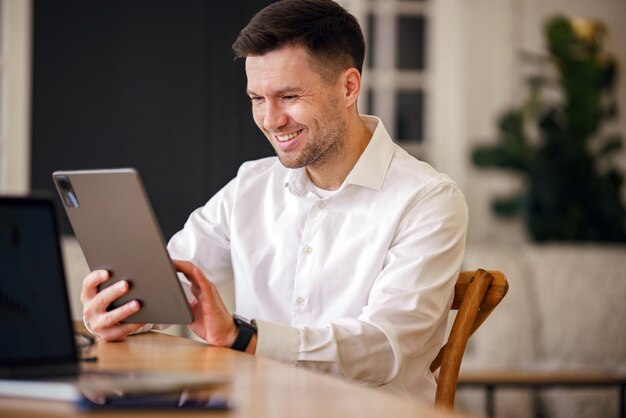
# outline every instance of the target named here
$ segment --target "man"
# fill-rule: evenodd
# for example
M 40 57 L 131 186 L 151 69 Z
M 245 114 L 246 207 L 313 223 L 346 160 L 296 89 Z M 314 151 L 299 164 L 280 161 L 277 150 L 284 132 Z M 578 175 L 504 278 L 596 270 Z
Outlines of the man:
M 275 149 L 277 156 L 242 164 L 236 178 L 191 215 L 184 228 L 171 239 L 168 249 L 178 268 L 188 278 L 193 296 L 194 321 L 189 327 L 211 345 L 224 346 L 345 377 L 433 400 L 436 386 L 428 367 L 441 346 L 456 278 L 463 258 L 468 217 L 465 201 L 457 186 L 446 176 L 414 158 L 393 143 L 379 118 L 358 115 L 357 100 L 360 93 L 364 45 L 362 33 L 355 18 L 331 0 L 289 0 L 275 3 L 260 11 L 239 35 L 233 47 L 237 56 L 244 59 L 254 120 Z M 151 326 L 119 323 L 141 307 L 135 300 L 108 313 L 106 307 L 129 289 L 125 281 L 98 293 L 97 286 L 109 277 L 105 271 L 95 271 L 85 278 L 82 294 L 85 321 L 90 331 L 106 340 L 117 340 Z M 234 280 L 237 314 L 257 321 L 234 320 L 223 304 L 216 287 Z

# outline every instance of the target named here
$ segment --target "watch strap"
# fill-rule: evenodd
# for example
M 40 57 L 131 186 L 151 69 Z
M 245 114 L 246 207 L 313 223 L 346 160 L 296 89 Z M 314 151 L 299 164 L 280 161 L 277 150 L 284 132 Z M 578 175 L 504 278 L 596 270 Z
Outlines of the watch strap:
M 256 326 L 253 321 L 249 321 L 242 317 L 235 314 L 233 317 L 235 324 L 238 328 L 237 336 L 230 348 L 239 351 L 245 351 L 251 340 L 254 334 L 256 334 L 257 330 Z

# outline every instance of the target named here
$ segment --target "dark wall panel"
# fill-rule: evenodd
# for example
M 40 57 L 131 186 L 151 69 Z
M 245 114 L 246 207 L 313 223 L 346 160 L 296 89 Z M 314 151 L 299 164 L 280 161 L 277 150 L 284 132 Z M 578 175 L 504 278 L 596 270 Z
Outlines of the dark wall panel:
M 35 0 L 34 12 L 32 143 L 32 188 L 52 190 L 51 171 L 62 169 L 83 169 L 131 166 L 139 168 L 166 238 L 182 227 L 189 213 L 204 202 L 236 174 L 237 167 L 244 161 L 274 154 L 252 121 L 249 102 L 245 92 L 245 74 L 243 61 L 234 61 L 230 47 L 238 32 L 258 9 L 271 1 L 237 0 L 222 2 L 191 0 L 117 0 L 99 1 L 77 0 Z

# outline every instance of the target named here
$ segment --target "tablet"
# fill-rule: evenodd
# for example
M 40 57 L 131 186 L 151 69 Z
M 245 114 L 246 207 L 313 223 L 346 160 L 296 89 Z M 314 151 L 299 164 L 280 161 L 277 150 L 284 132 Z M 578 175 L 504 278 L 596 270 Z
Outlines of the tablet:
M 73 171 L 58 171 L 53 173 L 53 180 L 75 234 L 91 270 L 103 269 L 109 271 L 111 276 L 99 289 L 105 288 L 121 280 L 127 280 L 130 285 L 129 291 L 110 305 L 107 309 L 113 309 L 132 300 L 139 300 L 142 309 L 122 322 L 133 323 L 186 324 L 193 321 L 193 315 L 169 255 L 160 229 L 138 172 L 131 168 L 117 169 Z

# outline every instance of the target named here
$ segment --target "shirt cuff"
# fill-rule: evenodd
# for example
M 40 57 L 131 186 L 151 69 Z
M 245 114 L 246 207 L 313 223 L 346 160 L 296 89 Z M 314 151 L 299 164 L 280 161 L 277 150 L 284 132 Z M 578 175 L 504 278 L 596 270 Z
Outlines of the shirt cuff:
M 296 328 L 290 326 L 273 323 L 260 320 L 256 320 L 257 328 L 257 339 L 256 356 L 272 359 L 291 364 L 295 364 L 298 357 L 299 341 L 298 332 Z

